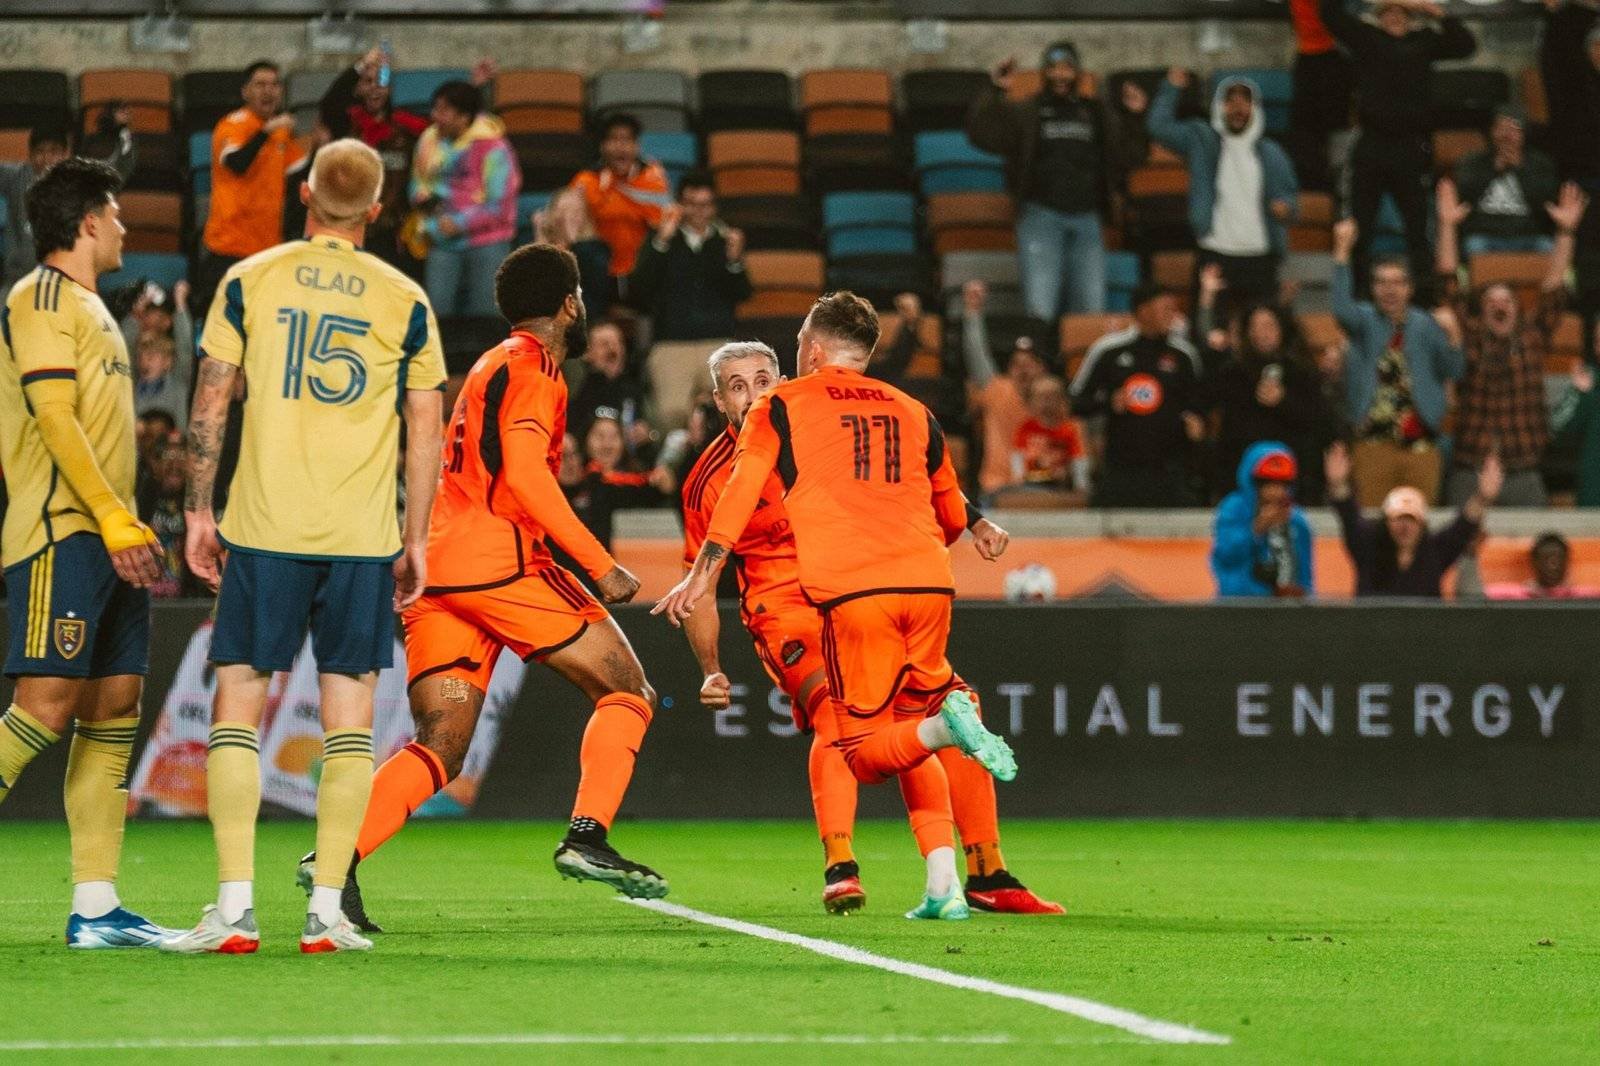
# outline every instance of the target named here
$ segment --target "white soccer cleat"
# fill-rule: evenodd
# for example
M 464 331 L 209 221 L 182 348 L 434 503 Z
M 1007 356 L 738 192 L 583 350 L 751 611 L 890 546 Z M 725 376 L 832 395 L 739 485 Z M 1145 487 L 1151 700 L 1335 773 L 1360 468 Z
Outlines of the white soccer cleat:
M 160 944 L 161 951 L 190 954 L 210 953 L 231 954 L 248 954 L 256 952 L 261 941 L 252 909 L 246 909 L 236 923 L 226 923 L 215 904 L 204 907 L 202 919 L 193 929 L 176 935 Z
M 352 923 L 341 912 L 337 921 L 331 926 L 326 925 L 313 914 L 307 913 L 305 928 L 300 941 L 301 952 L 305 954 L 372 950 L 373 942 L 360 934 Z

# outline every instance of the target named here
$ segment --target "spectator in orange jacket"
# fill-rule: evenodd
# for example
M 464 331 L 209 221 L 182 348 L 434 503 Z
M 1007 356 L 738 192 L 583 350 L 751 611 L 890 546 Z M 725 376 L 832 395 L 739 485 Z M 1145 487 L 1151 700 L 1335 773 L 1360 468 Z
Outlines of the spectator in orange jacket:
M 606 118 L 601 131 L 599 167 L 578 174 L 572 185 L 583 193 L 596 232 L 611 250 L 610 271 L 615 283 L 633 272 L 640 247 L 662 220 L 664 210 L 671 202 L 669 183 L 664 169 L 657 163 L 641 160 L 639 142 L 642 126 L 633 115 L 618 113 Z

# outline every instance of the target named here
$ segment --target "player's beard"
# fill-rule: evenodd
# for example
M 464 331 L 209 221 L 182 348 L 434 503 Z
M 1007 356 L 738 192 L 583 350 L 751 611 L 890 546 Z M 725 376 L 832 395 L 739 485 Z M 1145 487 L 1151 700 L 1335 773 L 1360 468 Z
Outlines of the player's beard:
M 580 301 L 577 316 L 567 328 L 564 334 L 565 358 L 576 358 L 582 356 L 587 349 L 589 329 L 587 319 L 586 309 Z

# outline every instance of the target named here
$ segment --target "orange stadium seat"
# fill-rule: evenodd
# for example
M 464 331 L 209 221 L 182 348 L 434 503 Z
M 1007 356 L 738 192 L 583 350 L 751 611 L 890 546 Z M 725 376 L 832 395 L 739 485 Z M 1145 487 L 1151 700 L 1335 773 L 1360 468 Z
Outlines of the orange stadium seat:
M 825 279 L 824 260 L 819 253 L 805 251 L 765 251 L 747 253 L 746 269 L 755 292 L 750 299 L 739 306 L 737 316 L 740 320 L 803 317 L 823 290 Z
M 794 196 L 801 192 L 799 136 L 792 132 L 775 130 L 716 131 L 707 137 L 707 159 L 719 196 Z
M 1330 252 L 1333 246 L 1332 228 L 1334 220 L 1335 207 L 1333 198 L 1329 193 L 1304 191 L 1300 194 L 1298 216 L 1288 230 L 1289 250 L 1295 252 Z
M 1552 335 L 1550 348 L 1546 361 L 1546 372 L 1552 374 L 1569 374 L 1584 357 L 1584 325 L 1582 316 L 1574 312 L 1566 312 L 1561 317 Z
M 497 74 L 492 84 L 495 109 L 510 133 L 583 133 L 585 126 L 584 77 L 573 71 L 547 69 L 503 71 Z
M 1458 164 L 1468 156 L 1485 149 L 1488 145 L 1487 138 L 1481 131 L 1464 129 L 1437 130 L 1433 135 L 1434 166 L 1436 174 L 1441 176 L 1453 172 Z
M 1514 290 L 1525 313 L 1532 313 L 1538 305 L 1541 285 L 1549 267 L 1548 257 L 1539 253 L 1489 252 L 1472 257 L 1468 262 L 1469 285 L 1475 291 L 1492 284 L 1508 284 Z
M 1004 193 L 984 192 L 935 193 L 927 200 L 927 221 L 935 255 L 942 256 L 952 251 L 975 250 L 1010 250 L 1015 248 L 1015 214 L 1012 199 Z
M 887 71 L 866 69 L 832 69 L 807 72 L 801 77 L 800 96 L 805 132 L 808 137 L 831 134 L 864 134 L 887 135 L 892 134 L 894 100 L 892 83 Z
M 1059 324 L 1059 345 L 1062 360 L 1070 377 L 1075 374 L 1087 350 L 1103 337 L 1113 332 L 1127 328 L 1132 323 L 1128 315 L 1114 314 L 1068 314 L 1061 317 Z
M 10 163 L 27 161 L 28 156 L 28 147 L 29 131 L 25 129 L 0 129 L 0 163 Z
M 1537 125 L 1549 124 L 1550 118 L 1548 98 L 1541 72 L 1537 66 L 1531 66 L 1522 70 L 1519 76 L 1519 85 L 1524 109 L 1530 123 Z
M 109 103 L 120 102 L 132 111 L 132 130 L 137 133 L 170 133 L 172 129 L 173 79 L 169 72 L 150 69 L 85 70 L 79 77 L 79 93 L 83 132 L 92 132 L 96 129 L 103 107 Z
M 179 194 L 170 192 L 142 191 L 124 191 L 118 198 L 121 220 L 127 230 L 126 247 L 129 252 L 150 252 L 169 253 L 182 251 L 182 201 Z
M 1308 350 L 1314 354 L 1332 345 L 1342 344 L 1346 336 L 1331 312 L 1310 312 L 1298 316 L 1297 320 L 1300 333 Z

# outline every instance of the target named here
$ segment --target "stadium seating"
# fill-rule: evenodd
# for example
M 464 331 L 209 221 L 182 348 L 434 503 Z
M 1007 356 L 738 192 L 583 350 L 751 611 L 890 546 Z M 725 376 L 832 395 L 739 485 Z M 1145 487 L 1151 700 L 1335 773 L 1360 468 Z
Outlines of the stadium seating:
M 176 253 L 182 250 L 182 222 L 183 206 L 180 194 L 173 192 L 129 191 L 122 192 L 119 198 L 121 220 L 126 229 L 125 247 L 129 252 Z
M 173 82 L 170 73 L 152 69 L 85 70 L 79 79 L 80 131 L 92 134 L 98 129 L 105 107 L 119 103 L 130 111 L 130 126 L 135 133 L 156 134 L 171 133 L 173 126 Z
M 1516 294 L 1526 313 L 1531 313 L 1538 304 L 1541 284 L 1548 270 L 1549 257 L 1538 253 L 1486 252 L 1472 257 L 1468 262 L 1469 285 L 1475 291 L 1492 284 L 1505 284 L 1510 286 Z
M 431 97 L 440 85 L 453 81 L 470 81 L 471 72 L 463 68 L 432 68 L 428 69 L 402 69 L 394 71 L 391 84 L 391 99 L 394 106 L 426 115 L 431 107 Z
M 585 97 L 583 77 L 579 74 L 564 70 L 512 70 L 499 72 L 493 82 L 494 108 L 506 125 L 508 133 L 535 133 L 577 135 L 585 132 Z
M 921 256 L 915 253 L 882 253 L 857 255 L 829 260 L 826 273 L 826 288 L 833 290 L 848 289 L 867 299 L 880 309 L 891 308 L 895 297 L 904 292 L 926 295 L 931 288 L 927 269 Z
M 309 132 L 315 120 L 320 100 L 338 77 L 338 72 L 325 70 L 299 70 L 289 74 L 287 79 L 286 108 L 295 116 L 298 131 Z
M 794 108 L 792 84 L 786 72 L 775 70 L 718 70 L 701 73 L 697 83 L 700 128 L 705 133 L 736 129 L 795 129 L 798 124 Z
M 1343 344 L 1345 336 L 1331 312 L 1307 312 L 1297 315 L 1297 323 L 1300 334 L 1307 351 L 1314 355 L 1331 346 Z
M 1541 72 L 1535 65 L 1522 69 L 1519 75 L 1519 90 L 1523 108 L 1530 123 L 1536 126 L 1546 126 L 1550 120 L 1549 102 Z
M 940 282 L 947 306 L 947 316 L 959 316 L 962 287 L 970 280 L 983 281 L 989 290 L 989 310 L 995 314 L 1022 313 L 1020 270 L 1015 253 L 992 251 L 959 251 L 940 257 Z
M 754 290 L 754 294 L 737 308 L 736 315 L 740 320 L 786 317 L 804 317 L 817 297 L 821 295 L 825 282 L 823 258 L 817 253 L 801 251 L 751 251 L 746 255 L 746 269 Z
M 1004 193 L 984 192 L 960 192 L 930 195 L 927 201 L 927 222 L 934 254 L 941 256 L 955 251 L 970 250 L 1015 250 L 1015 207 L 1010 197 Z
M 1335 209 L 1333 197 L 1327 193 L 1302 191 L 1299 198 L 1297 217 L 1288 230 L 1288 243 L 1290 252 L 1330 252 L 1333 245 L 1332 229 Z
M 242 106 L 241 92 L 242 70 L 193 70 L 182 75 L 179 84 L 181 103 L 181 119 L 179 133 L 210 132 L 225 115 Z
M 1442 68 L 1434 71 L 1432 83 L 1433 123 L 1435 129 L 1486 129 L 1495 109 L 1511 99 L 1510 77 L 1501 70 L 1478 68 Z
M 1182 304 L 1187 307 L 1194 282 L 1196 253 L 1188 250 L 1164 250 L 1151 256 L 1149 263 L 1150 280 L 1179 296 Z
M 719 214 L 726 224 L 744 231 L 749 249 L 814 250 L 819 246 L 818 223 L 809 200 L 799 195 L 772 195 L 719 198 Z
M 829 260 L 862 255 L 910 255 L 916 252 L 915 204 L 910 194 L 891 192 L 843 192 L 827 195 L 823 200 L 823 221 Z
M 894 132 L 894 101 L 892 85 L 888 73 L 882 70 L 856 69 L 811 70 L 801 77 L 800 90 L 805 133 L 808 138 L 829 134 L 864 134 L 887 136 Z
M 659 162 L 667 172 L 671 187 L 675 193 L 683 173 L 698 166 L 700 150 L 699 141 L 694 133 L 688 132 L 646 131 L 641 138 L 641 153 L 644 158 Z
M 707 159 L 719 196 L 728 197 L 751 196 L 795 196 L 801 192 L 799 136 L 793 132 L 774 130 L 728 130 L 709 134 L 706 145 Z
M 1285 257 L 1280 273 L 1281 281 L 1293 283 L 1297 291 L 1294 306 L 1301 311 L 1331 311 L 1331 284 L 1334 265 L 1330 253 L 1314 251 L 1292 251 Z
M 517 197 L 517 232 L 515 240 L 519 245 L 537 239 L 533 229 L 533 215 L 547 207 L 553 195 L 552 191 L 524 192 Z
M 861 189 L 902 190 L 910 187 L 906 165 L 894 139 L 876 134 L 839 133 L 808 137 L 804 145 L 806 184 L 815 193 Z
M 122 267 L 117 271 L 101 275 L 98 284 L 101 294 L 110 294 L 141 281 L 152 281 L 169 289 L 188 275 L 188 261 L 184 255 L 172 253 L 154 253 L 126 252 L 123 257 Z
M 686 76 L 677 71 L 659 70 L 619 70 L 602 72 L 591 79 L 588 102 L 593 120 L 600 121 L 610 113 L 625 112 L 635 116 L 646 131 L 682 132 L 690 129 L 691 87 Z
M 567 185 L 578 172 L 594 162 L 594 152 L 587 134 L 517 133 L 508 137 L 517 156 L 523 179 L 523 188 L 532 191 L 556 189 Z
M 0 128 L 31 129 L 37 127 L 56 127 L 67 129 L 71 124 L 71 103 L 69 81 L 65 74 L 55 70 L 11 69 L 4 72 L 5 86 L 0 96 Z
M 906 126 L 912 132 L 958 129 L 964 125 L 966 114 L 972 103 L 989 84 L 989 75 L 981 70 L 940 69 L 908 72 L 900 79 Z
M 26 161 L 28 157 L 28 147 L 29 131 L 22 129 L 5 129 L 0 131 L 0 163 L 13 163 Z
M 1075 374 L 1089 348 L 1109 333 L 1126 328 L 1132 320 L 1125 314 L 1119 313 L 1101 314 L 1069 314 L 1060 318 L 1058 346 L 1063 364 L 1069 377 Z
M 924 196 L 955 192 L 1004 192 L 1006 187 L 1003 160 L 999 156 L 982 151 L 973 146 L 963 131 L 957 129 L 918 132 L 913 139 L 913 163 L 919 186 Z
M 1135 253 L 1123 251 L 1113 251 L 1106 254 L 1106 307 L 1109 312 L 1123 313 L 1131 311 L 1133 293 L 1141 281 L 1142 273 L 1139 258 Z
M 1432 136 L 1434 169 L 1437 176 L 1443 176 L 1452 173 L 1461 160 L 1474 153 L 1484 150 L 1489 145 L 1485 133 L 1475 129 L 1448 129 L 1436 131 Z

